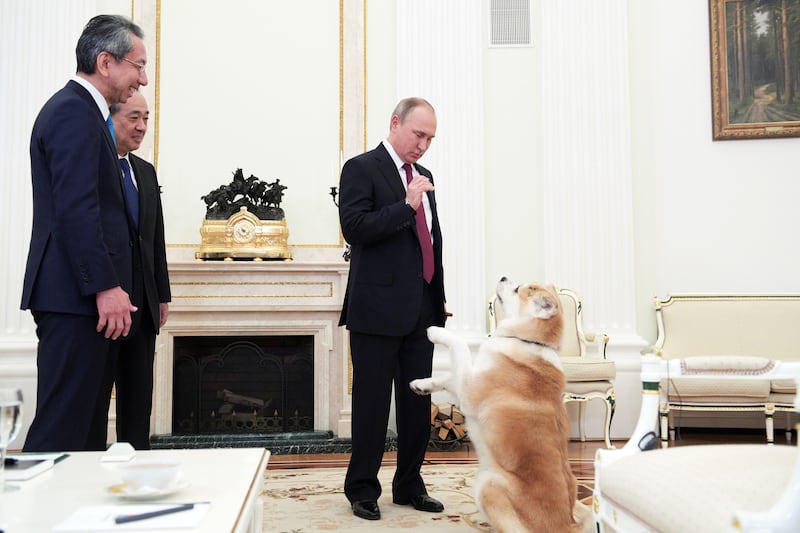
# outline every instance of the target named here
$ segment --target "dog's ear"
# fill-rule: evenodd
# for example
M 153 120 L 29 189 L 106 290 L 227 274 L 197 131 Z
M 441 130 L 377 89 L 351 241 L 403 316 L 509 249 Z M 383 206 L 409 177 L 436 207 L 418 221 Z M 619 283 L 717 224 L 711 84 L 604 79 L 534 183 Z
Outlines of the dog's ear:
M 553 298 L 557 301 L 559 300 L 558 289 L 552 284 L 548 284 L 543 287 L 547 292 L 551 294 Z
M 560 311 L 560 301 L 557 290 L 552 284 L 545 284 L 531 283 L 524 286 L 525 294 L 520 294 L 521 301 L 532 302 L 536 309 L 535 314 L 538 318 L 548 318 Z M 524 288 L 520 288 L 521 293 Z
M 518 287 L 518 290 L 517 290 L 520 302 L 528 302 L 536 296 L 536 293 L 539 289 L 539 285 L 535 283 L 529 283 Z

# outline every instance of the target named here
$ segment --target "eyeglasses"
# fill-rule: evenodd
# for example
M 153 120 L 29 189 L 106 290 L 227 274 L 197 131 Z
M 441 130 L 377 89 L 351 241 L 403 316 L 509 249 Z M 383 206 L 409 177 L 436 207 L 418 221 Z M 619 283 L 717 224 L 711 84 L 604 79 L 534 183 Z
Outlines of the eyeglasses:
M 134 66 L 138 69 L 140 73 L 144 72 L 146 68 L 146 65 L 135 62 L 127 58 L 123 57 L 121 59 Z

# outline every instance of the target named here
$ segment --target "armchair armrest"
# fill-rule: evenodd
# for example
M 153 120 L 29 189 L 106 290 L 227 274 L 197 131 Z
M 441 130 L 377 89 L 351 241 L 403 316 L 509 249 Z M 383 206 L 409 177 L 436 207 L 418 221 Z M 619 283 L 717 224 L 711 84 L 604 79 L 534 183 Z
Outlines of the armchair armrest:
M 645 347 L 640 351 L 640 355 L 644 356 L 651 355 L 661 357 L 663 353 L 662 350 L 655 345 L 650 345 Z
M 587 355 L 589 355 L 588 346 L 594 346 L 598 355 L 602 355 L 602 359 L 606 359 L 606 355 L 607 345 L 609 341 L 609 336 L 603 333 L 585 332 L 583 334 L 583 338 L 587 346 Z

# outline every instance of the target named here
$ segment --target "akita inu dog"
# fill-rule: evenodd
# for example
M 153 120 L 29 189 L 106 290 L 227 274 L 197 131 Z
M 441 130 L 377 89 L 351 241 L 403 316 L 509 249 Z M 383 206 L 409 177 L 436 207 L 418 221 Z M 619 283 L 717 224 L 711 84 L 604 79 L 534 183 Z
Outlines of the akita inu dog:
M 483 342 L 474 361 L 467 343 L 452 332 L 440 327 L 429 327 L 428 336 L 432 342 L 445 345 L 450 349 L 452 374 L 413 380 L 409 386 L 420 395 L 446 389 L 455 395 L 467 420 L 469 438 L 475 446 L 479 463 L 479 471 L 475 483 L 475 500 L 497 533 L 593 531 L 591 509 L 576 501 L 577 484 L 568 460 L 569 419 L 562 398 L 565 380 L 558 354 L 562 338 L 563 315 L 557 290 L 551 285 L 529 284 L 518 286 L 505 278 L 500 279 L 496 292 L 505 317 L 492 335 Z

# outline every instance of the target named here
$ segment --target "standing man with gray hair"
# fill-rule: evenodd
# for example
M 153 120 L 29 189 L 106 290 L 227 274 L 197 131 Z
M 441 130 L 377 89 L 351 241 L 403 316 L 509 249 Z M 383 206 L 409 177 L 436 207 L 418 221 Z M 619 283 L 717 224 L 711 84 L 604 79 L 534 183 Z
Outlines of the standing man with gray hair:
M 397 467 L 392 483 L 392 499 L 395 504 L 413 506 L 417 511 L 442 512 L 443 504 L 428 495 L 420 472 L 430 436 L 430 397 L 417 395 L 408 387 L 411 380 L 432 375 L 433 344 L 427 338 L 427 328 L 433 325 L 444 326 L 446 317 L 442 259 L 442 239 L 435 199 L 432 174 L 417 162 L 429 148 L 436 131 L 436 114 L 430 103 L 421 98 L 406 98 L 399 102 L 392 114 L 387 138 L 374 149 L 347 161 L 341 172 L 339 214 L 343 237 L 352 245 L 349 275 L 340 323 L 349 329 L 353 372 L 352 397 L 352 453 L 343 489 L 355 516 L 369 520 L 379 520 L 380 512 L 377 501 L 382 491 L 377 477 L 385 447 L 392 389 L 394 385 L 397 428 Z
M 33 126 L 30 149 L 33 195 L 33 228 L 23 287 L 21 309 L 30 309 L 36 322 L 38 375 L 36 411 L 24 445 L 24 451 L 62 451 L 105 450 L 107 442 L 107 416 L 110 399 L 103 386 L 106 365 L 112 360 L 120 338 L 129 334 L 132 314 L 138 309 L 131 303 L 133 268 L 132 248 L 136 235 L 126 207 L 122 178 L 113 136 L 107 124 L 110 105 L 127 101 L 147 80 L 145 69 L 147 58 L 141 28 L 123 16 L 99 15 L 88 21 L 76 46 L 77 74 L 45 103 Z

